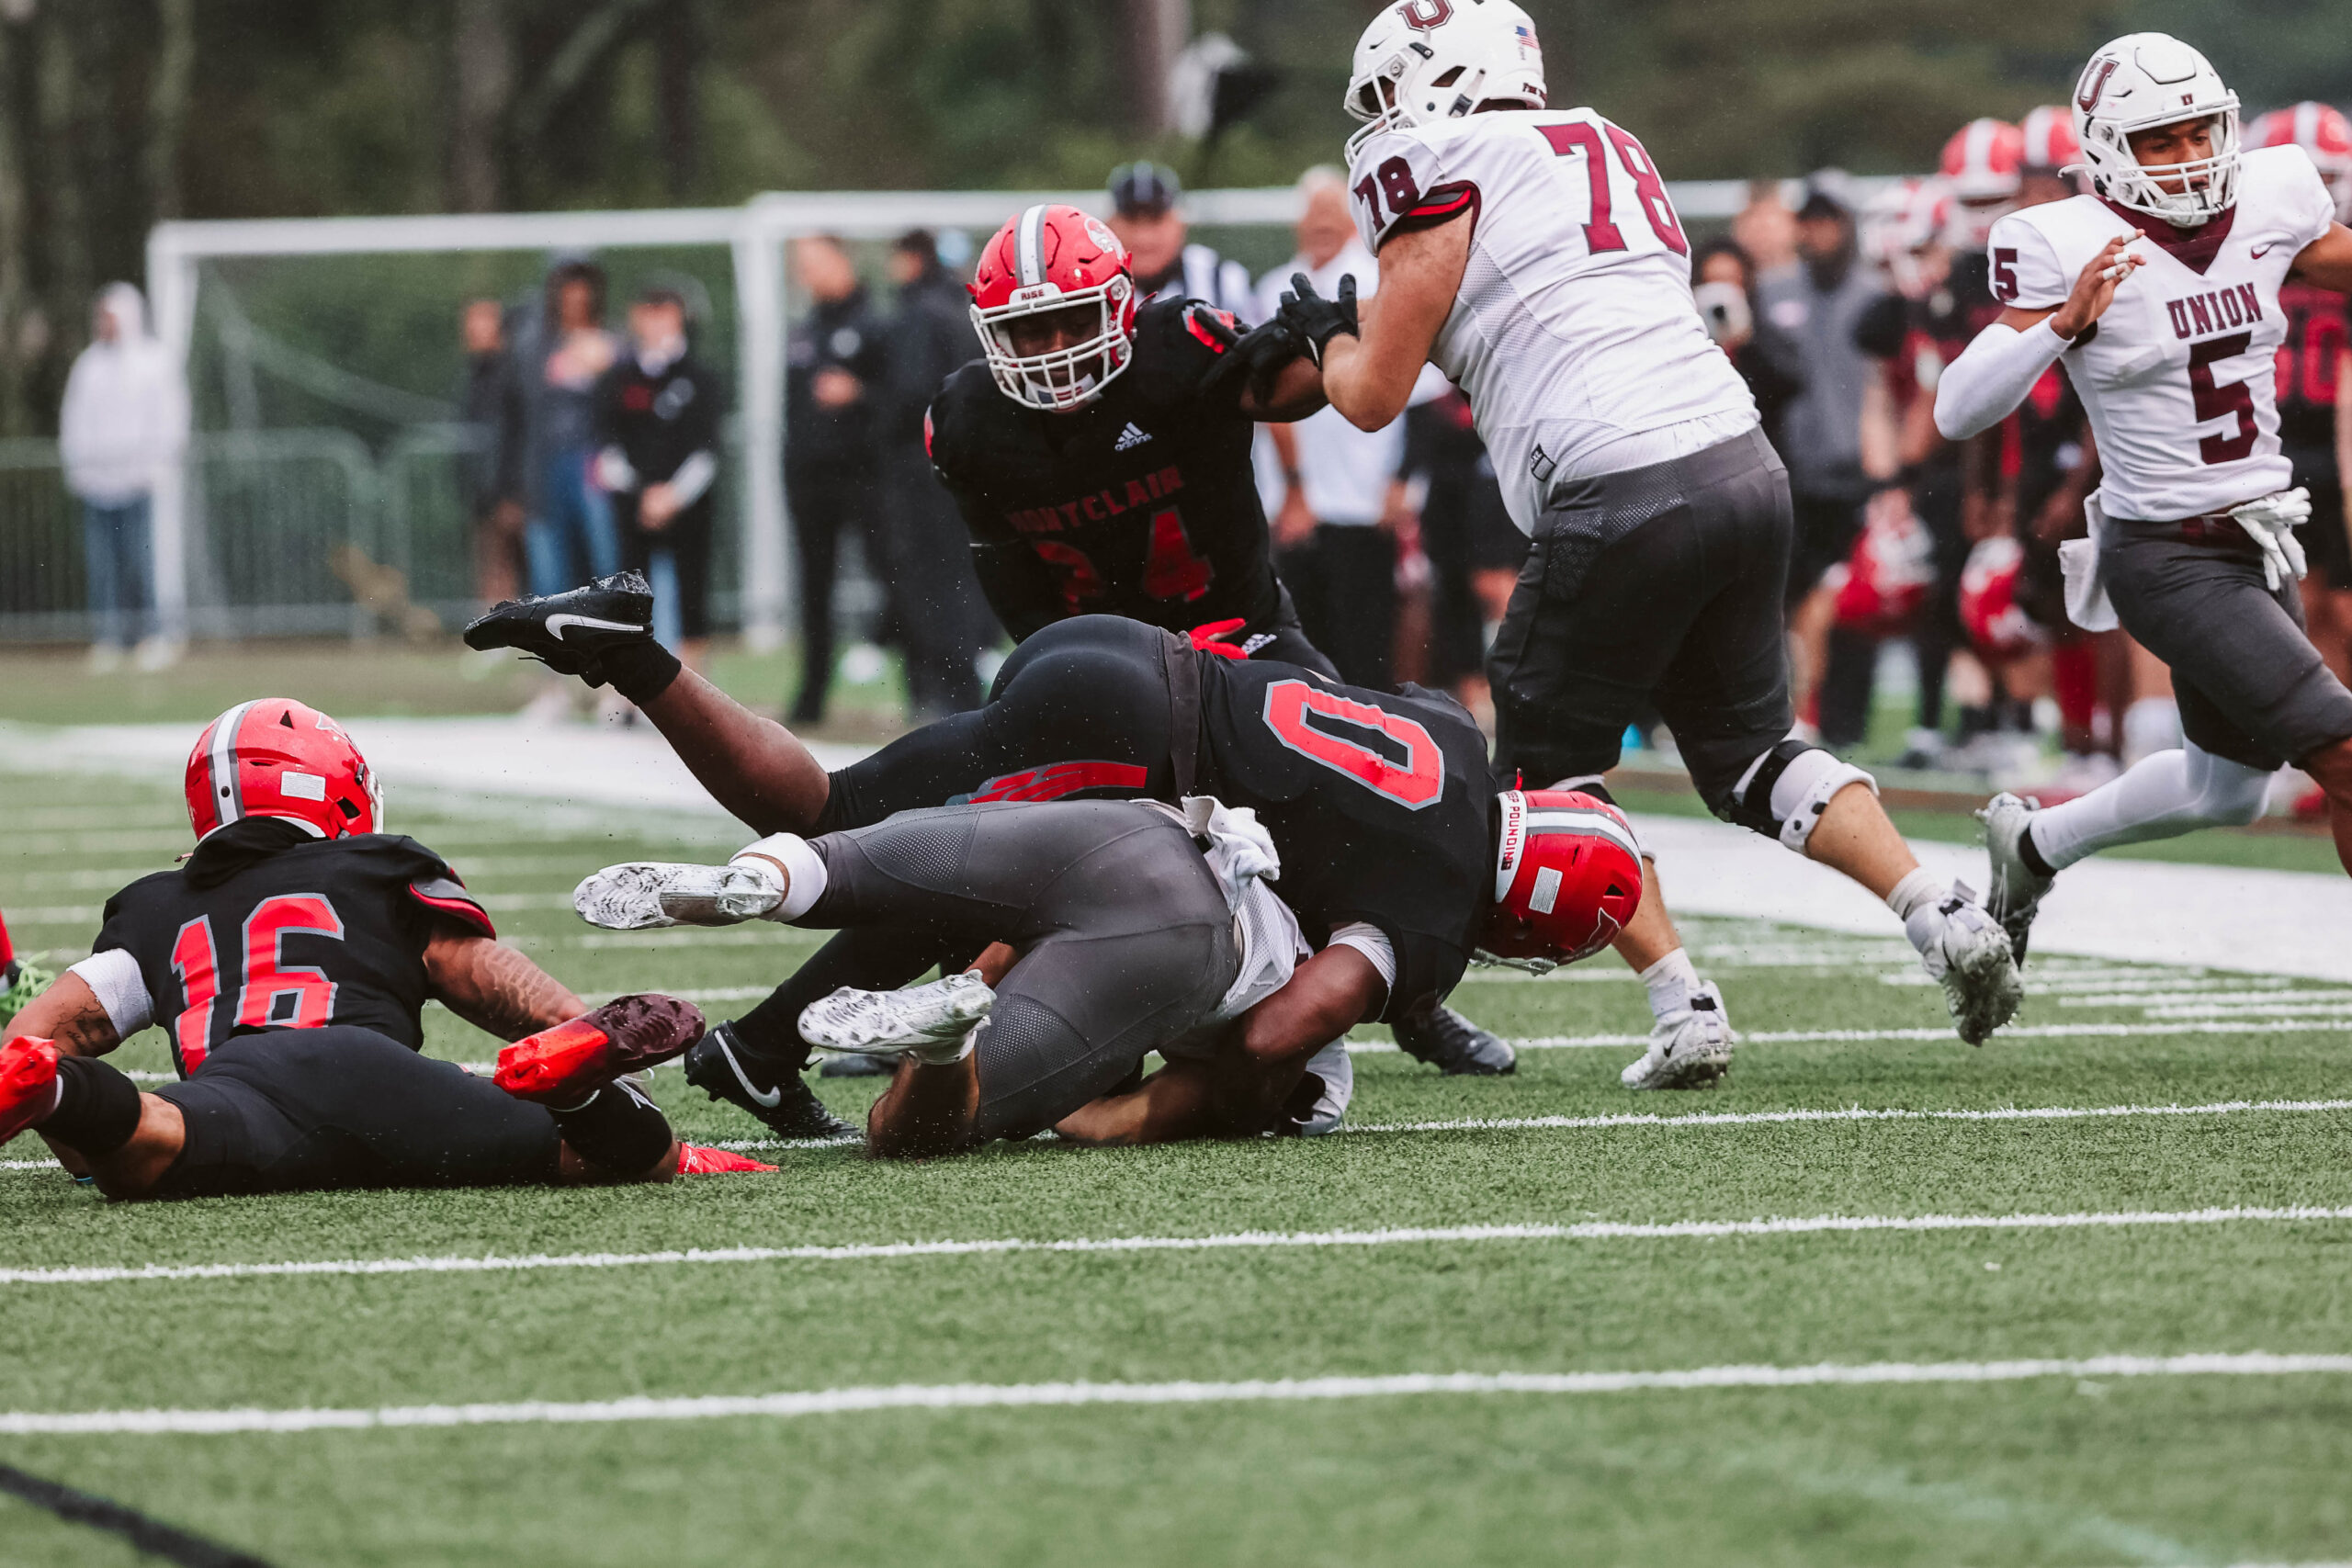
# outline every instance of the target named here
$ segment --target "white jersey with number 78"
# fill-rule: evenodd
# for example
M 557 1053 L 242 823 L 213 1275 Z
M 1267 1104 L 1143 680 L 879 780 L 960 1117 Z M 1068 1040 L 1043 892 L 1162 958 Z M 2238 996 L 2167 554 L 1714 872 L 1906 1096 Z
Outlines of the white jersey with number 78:
M 1474 224 L 1471 251 L 1457 299 L 1429 355 L 1466 393 L 1515 524 L 1531 534 L 1552 485 L 1678 458 L 1740 434 L 1759 423 L 1752 396 L 1706 330 L 1692 300 L 1688 242 L 1657 167 L 1633 134 L 1589 109 L 1489 111 L 1376 134 L 1359 149 L 1349 175 L 1358 231 L 1373 250 L 1397 231 L 1450 220 Z

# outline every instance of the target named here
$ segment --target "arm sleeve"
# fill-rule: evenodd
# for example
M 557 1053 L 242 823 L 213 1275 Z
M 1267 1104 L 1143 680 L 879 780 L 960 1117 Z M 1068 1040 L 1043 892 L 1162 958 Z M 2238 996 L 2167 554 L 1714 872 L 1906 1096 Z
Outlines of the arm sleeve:
M 1351 210 L 1365 247 L 1376 253 L 1386 238 L 1402 228 L 1425 226 L 1475 209 L 1478 198 L 1476 185 L 1466 179 L 1449 178 L 1436 152 L 1419 139 L 1394 132 L 1373 139 L 1359 153 L 1350 172 Z
M 119 1039 L 127 1040 L 153 1021 L 153 1002 L 136 960 L 126 950 L 115 948 L 98 952 L 73 965 L 67 971 L 82 978 L 96 997 Z
M 1355 921 L 1340 926 L 1332 931 L 1328 946 L 1349 946 L 1362 953 L 1378 973 L 1385 987 L 1394 987 L 1396 970 L 1395 948 L 1387 936 L 1375 926 L 1364 921 Z
M 2044 319 L 2021 333 L 1998 323 L 1986 327 L 1941 374 L 1936 385 L 1934 412 L 1937 428 L 1949 440 L 1962 441 L 1989 429 L 2014 411 L 2068 345 Z

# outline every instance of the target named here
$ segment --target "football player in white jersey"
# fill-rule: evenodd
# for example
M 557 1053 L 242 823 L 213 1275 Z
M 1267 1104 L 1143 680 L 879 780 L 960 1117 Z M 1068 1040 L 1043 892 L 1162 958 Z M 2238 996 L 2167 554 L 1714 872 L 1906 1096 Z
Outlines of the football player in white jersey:
M 2058 870 L 2106 847 L 2178 835 L 2210 824 L 2250 822 L 2262 812 L 2270 775 L 2285 761 L 2303 767 L 2327 793 L 2339 855 L 2352 870 L 2352 697 L 2305 637 L 2298 585 L 2306 559 L 2293 530 L 2312 511 L 2280 448 L 2273 361 L 2288 326 L 2278 292 L 2290 276 L 2338 292 L 2352 288 L 2352 241 L 2307 152 L 2293 144 L 2241 151 L 2237 100 L 2199 51 L 2165 34 L 2120 37 L 2094 53 L 2076 85 L 2074 119 L 2095 192 L 2005 217 L 1991 234 L 1994 288 L 2007 308 L 1945 372 L 1937 391 L 1938 425 L 1956 440 L 2004 418 L 2052 362 L 2063 363 L 2089 413 L 2103 466 L 2102 484 L 2087 505 L 2092 537 L 2068 547 L 2068 615 L 2088 630 L 2120 626 L 2172 669 L 2186 744 L 2148 757 L 2113 782 L 2048 811 L 2002 794 L 1983 811 L 1994 870 L 1989 905 L 2023 959 L 2033 914 Z
M 1500 770 L 1545 784 L 1597 791 L 1631 719 L 1652 700 L 1671 728 L 1697 788 L 1715 812 L 1852 876 L 1889 902 L 1945 992 L 1960 1034 L 1976 1043 L 2012 1016 L 2022 988 L 2004 937 L 1972 896 L 1921 869 L 1879 806 L 1871 776 L 1792 732 L 1782 597 L 1792 535 L 1788 481 L 1744 384 L 1707 333 L 1692 301 L 1687 240 L 1657 167 L 1634 136 L 1588 108 L 1550 111 L 1533 25 L 1511 0 L 1405 0 L 1384 8 L 1359 40 L 1346 108 L 1367 125 L 1349 141 L 1352 208 L 1364 243 L 1380 255 L 1382 289 L 1357 321 L 1352 299 L 1321 300 L 1301 276 L 1282 321 L 1315 344 L 1330 403 L 1362 428 L 1378 429 L 1401 412 L 1425 359 L 1443 369 L 1466 394 L 1514 520 L 1533 542 L 1490 660 Z M 1733 1043 L 1718 991 L 1699 982 L 1649 869 L 1642 912 L 1616 945 L 1649 985 L 1656 1021 L 1649 1051 L 1623 1075 L 1634 1089 L 1692 1087 L 1721 1076 Z

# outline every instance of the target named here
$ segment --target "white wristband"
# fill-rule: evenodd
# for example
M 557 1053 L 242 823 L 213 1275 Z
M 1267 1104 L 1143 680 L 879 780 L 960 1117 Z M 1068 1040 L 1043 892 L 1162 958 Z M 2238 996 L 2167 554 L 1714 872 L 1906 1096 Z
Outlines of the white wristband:
M 1964 440 L 1992 427 L 2023 402 L 2041 376 L 2072 344 L 2057 334 L 2047 317 L 2022 332 L 1996 323 L 1978 334 L 1958 358 L 1945 367 L 1937 384 L 1934 412 L 1938 430 L 1949 440 Z
M 729 862 L 730 869 L 743 870 L 774 886 L 777 879 L 776 868 L 781 865 L 786 880 L 779 905 L 763 918 L 785 923 L 806 915 L 826 890 L 830 880 L 823 863 L 806 840 L 796 834 L 779 833 L 763 839 L 739 852 Z
M 127 1040 L 152 1022 L 153 1004 L 136 959 L 125 949 L 110 949 L 94 953 L 71 966 L 68 972 L 80 977 L 96 998 L 119 1040 Z

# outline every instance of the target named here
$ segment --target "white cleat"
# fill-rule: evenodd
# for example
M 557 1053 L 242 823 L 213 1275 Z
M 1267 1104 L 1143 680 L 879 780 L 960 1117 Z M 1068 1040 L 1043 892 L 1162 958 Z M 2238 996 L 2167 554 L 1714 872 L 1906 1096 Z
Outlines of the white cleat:
M 607 867 L 581 882 L 573 896 L 574 909 L 590 924 L 611 931 L 639 931 L 680 925 L 729 926 L 768 914 L 782 903 L 782 895 L 772 883 L 739 866 L 662 863 L 630 863 Z
M 1698 987 L 1685 1007 L 1655 1021 L 1645 1055 L 1622 1070 L 1621 1083 L 1634 1091 L 1711 1089 L 1729 1069 L 1736 1040 L 1717 987 L 1712 981 Z
M 966 972 L 926 984 L 895 990 L 872 991 L 843 987 L 805 1007 L 798 1021 L 799 1035 L 816 1050 L 866 1056 L 908 1053 L 929 1064 L 958 1061 L 969 1050 L 969 1038 L 992 1008 L 996 996 L 977 972 Z
M 1906 934 L 1921 955 L 1926 973 L 1941 984 L 1956 1031 L 1963 1041 L 1975 1046 L 2012 1019 L 2022 998 L 2023 986 L 2012 952 L 2009 936 L 1975 900 L 1973 892 L 1957 882 L 1942 899 L 1918 907 L 1905 922 Z
M 1991 874 L 1984 911 L 2006 931 L 2015 962 L 2021 966 L 2026 959 L 2030 931 L 2040 902 L 2053 885 L 2055 879 L 2036 874 L 2024 861 L 2020 846 L 2034 814 L 2041 809 L 2038 801 L 2001 792 L 1974 815 L 1984 827 Z

